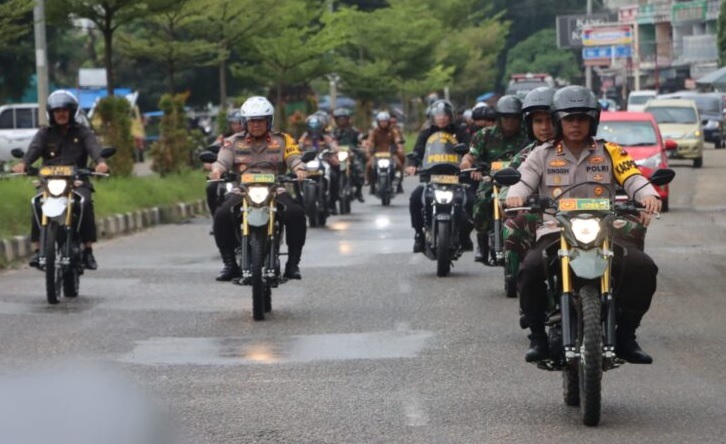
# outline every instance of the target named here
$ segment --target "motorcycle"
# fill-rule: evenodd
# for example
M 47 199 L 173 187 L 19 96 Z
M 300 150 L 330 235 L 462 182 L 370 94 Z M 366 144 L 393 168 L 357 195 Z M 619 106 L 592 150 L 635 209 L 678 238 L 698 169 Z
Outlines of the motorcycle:
M 333 153 L 328 149 L 324 149 L 320 152 L 310 151 L 304 153 L 303 161 L 305 162 L 308 173 L 308 178 L 302 184 L 301 194 L 304 209 L 308 219 L 310 227 L 320 227 L 325 226 L 327 218 L 330 214 L 330 192 L 331 168 L 327 158 Z
M 240 230 L 238 234 L 239 246 L 236 250 L 237 258 L 243 276 L 234 282 L 239 285 L 252 286 L 252 304 L 253 320 L 260 321 L 265 319 L 265 314 L 272 310 L 272 289 L 287 281 L 282 277 L 280 262 L 280 241 L 283 235 L 284 227 L 277 217 L 276 195 L 284 184 L 294 182 L 289 176 L 261 173 L 258 169 L 277 169 L 277 165 L 266 161 L 251 164 L 237 176 L 235 183 L 244 197 L 241 208 L 241 219 Z M 216 154 L 208 151 L 199 155 L 202 162 L 209 163 L 216 161 Z
M 358 173 L 355 169 L 355 159 L 356 155 L 355 150 L 347 145 L 340 145 L 339 150 L 337 154 L 340 165 L 339 192 L 339 214 L 343 215 L 351 213 L 351 204 L 354 198 L 355 192 L 353 183 Z
M 599 425 L 601 409 L 601 384 L 603 372 L 619 367 L 626 362 L 615 355 L 616 299 L 613 293 L 614 280 L 611 268 L 614 254 L 613 232 L 627 223 L 622 217 L 637 215 L 640 210 L 633 201 L 618 202 L 613 195 L 608 198 L 565 198 L 566 193 L 579 186 L 600 185 L 600 182 L 585 182 L 566 188 L 556 199 L 532 198 L 527 207 L 507 209 L 506 212 L 529 211 L 551 214 L 556 218 L 551 224 L 560 228 L 560 237 L 555 243 L 559 248 L 554 255 L 547 255 L 546 262 L 548 295 L 552 309 L 548 314 L 546 323 L 550 350 L 550 359 L 536 363 L 540 369 L 562 372 L 564 402 L 571 406 L 580 406 L 583 423 L 588 426 Z M 670 183 L 675 175 L 672 170 L 660 169 L 651 176 L 650 183 L 660 186 Z
M 85 183 L 92 176 L 108 177 L 107 173 L 97 173 L 88 169 L 77 168 L 72 165 L 47 165 L 36 168 L 31 167 L 26 174 L 30 176 L 37 176 L 40 192 L 31 199 L 33 214 L 40 227 L 40 242 L 39 269 L 45 273 L 47 303 L 57 305 L 62 294 L 69 298 L 78 297 L 80 286 L 80 277 L 84 272 L 82 254 L 83 250 L 79 231 L 83 213 L 84 197 L 74 190 Z M 101 150 L 102 158 L 109 158 L 115 154 L 116 148 L 106 147 Z M 23 149 L 14 149 L 11 154 L 17 158 L 22 158 L 24 154 Z
M 397 186 L 396 167 L 395 157 L 389 152 L 379 152 L 374 154 L 373 165 L 373 180 L 374 194 L 381 199 L 382 205 L 386 206 L 390 205 L 391 199 L 396 195 L 395 191 Z

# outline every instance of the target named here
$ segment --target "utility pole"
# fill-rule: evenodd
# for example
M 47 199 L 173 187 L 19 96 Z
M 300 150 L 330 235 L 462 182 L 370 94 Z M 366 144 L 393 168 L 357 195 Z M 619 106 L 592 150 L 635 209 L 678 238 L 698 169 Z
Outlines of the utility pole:
M 39 110 L 38 115 L 39 125 L 47 125 L 46 106 L 48 94 L 48 74 L 47 51 L 46 39 L 45 16 L 44 6 L 45 0 L 36 0 L 36 5 L 34 8 L 34 30 L 36 57 L 36 78 Z
M 585 78 L 586 88 L 590 90 L 592 90 L 592 67 L 590 66 L 586 66 L 585 71 Z M 592 0 L 587 0 L 587 8 L 586 13 L 588 17 L 591 16 L 592 12 Z

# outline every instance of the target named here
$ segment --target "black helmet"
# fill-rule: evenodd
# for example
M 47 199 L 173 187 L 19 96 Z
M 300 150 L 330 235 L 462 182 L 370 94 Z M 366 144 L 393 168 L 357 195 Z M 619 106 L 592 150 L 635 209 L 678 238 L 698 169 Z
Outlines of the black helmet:
M 454 118 L 454 107 L 450 102 L 446 100 L 441 99 L 436 101 L 430 106 L 431 117 L 435 117 L 438 114 L 445 114 L 449 116 L 452 122 Z
M 227 115 L 227 122 L 232 123 L 243 123 L 243 120 L 241 114 L 239 110 L 235 110 Z
M 558 137 L 561 135 L 561 119 L 569 115 L 580 114 L 586 115 L 591 118 L 590 133 L 591 137 L 596 134 L 600 116 L 600 109 L 596 98 L 590 90 L 582 86 L 573 85 L 557 90 L 553 97 L 552 112 Z
M 522 108 L 525 125 L 528 135 L 531 140 L 535 140 L 532 128 L 532 115 L 534 112 L 541 111 L 551 112 L 552 108 L 553 97 L 555 93 L 555 89 L 548 87 L 538 87 L 528 93 L 523 102 L 523 108 Z
M 334 118 L 345 117 L 350 117 L 351 115 L 351 111 L 346 108 L 336 108 L 333 112 L 333 116 Z
M 79 103 L 77 99 L 71 92 L 64 90 L 57 90 L 50 94 L 47 100 L 46 111 L 47 109 L 48 119 L 51 125 L 55 125 L 56 123 L 53 114 L 53 110 L 60 109 L 67 109 L 70 114 L 70 124 L 74 123 L 75 121 L 79 106 Z
M 500 98 L 497 102 L 495 109 L 496 112 L 499 117 L 504 116 L 512 116 L 521 117 L 522 109 L 522 102 L 517 96 L 513 95 L 505 95 Z
M 486 105 L 475 106 L 472 110 L 472 118 L 474 121 L 481 120 L 489 120 L 491 121 L 496 120 L 497 115 L 494 109 Z

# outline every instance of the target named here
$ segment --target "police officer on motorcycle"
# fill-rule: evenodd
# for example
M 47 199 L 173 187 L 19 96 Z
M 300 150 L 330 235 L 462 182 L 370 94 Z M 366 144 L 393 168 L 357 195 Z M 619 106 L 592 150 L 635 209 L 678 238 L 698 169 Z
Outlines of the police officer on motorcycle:
M 42 165 L 73 165 L 77 168 L 86 168 L 89 156 L 96 163 L 95 172 L 106 173 L 109 169 L 101 155 L 101 147 L 97 138 L 91 129 L 76 122 L 79 102 L 71 92 L 64 90 L 56 90 L 48 96 L 46 109 L 50 126 L 41 127 L 32 140 L 28 149 L 20 163 L 13 167 L 14 173 L 24 173 L 38 158 L 42 158 Z M 97 263 L 93 255 L 92 246 L 97 239 L 97 234 L 92 196 L 93 189 L 89 181 L 75 189 L 83 198 L 83 216 L 80 222 L 80 238 L 84 245 L 83 258 L 84 267 L 91 270 L 97 270 Z M 40 228 L 35 217 L 31 217 L 31 244 L 34 251 L 29 266 L 39 267 L 39 248 Z
M 355 188 L 355 198 L 360 202 L 364 202 L 364 198 L 362 194 L 362 190 L 364 183 L 364 170 L 367 159 L 364 150 L 358 149 L 362 136 L 360 130 L 351 124 L 351 112 L 346 108 L 337 108 L 333 111 L 333 115 L 335 122 L 335 128 L 332 133 L 339 145 L 348 145 L 352 150 L 351 152 L 354 156 L 357 174 L 353 177 L 354 181 L 353 185 Z
M 569 193 L 572 197 L 596 197 L 614 195 L 616 185 L 622 186 L 630 197 L 641 203 L 645 210 L 641 215 L 641 222 L 647 226 L 651 215 L 660 211 L 661 203 L 658 193 L 642 175 L 630 156 L 618 145 L 594 139 L 599 121 L 599 108 L 594 95 L 586 88 L 579 86 L 569 86 L 556 91 L 553 100 L 553 116 L 556 132 L 556 138 L 535 148 L 520 167 L 521 181 L 509 189 L 506 203 L 507 207 L 521 207 L 529 195 L 536 193 L 541 197 L 558 197 L 565 188 L 584 181 L 601 182 L 601 186 L 582 186 Z M 635 333 L 644 314 L 648 311 L 656 286 L 657 267 L 651 258 L 641 250 L 622 242 L 613 259 L 614 276 L 617 283 L 615 291 L 617 307 L 616 354 L 630 363 L 652 363 L 652 358 L 637 344 Z M 541 225 L 537 231 L 537 241 L 527 254 L 519 269 L 518 282 L 521 310 L 530 329 L 530 347 L 525 356 L 526 362 L 536 362 L 549 357 L 549 347 L 545 330 L 546 300 L 545 272 L 541 258 L 545 249 L 556 255 L 558 245 L 559 229 Z
M 219 179 L 224 172 L 231 170 L 239 172 L 256 163 L 266 162 L 275 165 L 261 164 L 254 168 L 274 174 L 280 174 L 288 169 L 296 174 L 298 180 L 304 180 L 307 176 L 298 145 L 290 135 L 272 130 L 275 109 L 265 97 L 255 96 L 246 100 L 239 110 L 244 121 L 244 130 L 226 140 L 219 153 L 217 161 L 213 164 L 209 179 Z M 229 281 L 242 275 L 236 259 L 235 252 L 238 242 L 235 230 L 239 229 L 239 207 L 243 199 L 239 191 L 227 193 L 224 201 L 214 214 L 214 233 L 216 244 L 222 256 L 224 267 L 217 277 L 217 281 Z M 277 197 L 277 215 L 285 226 L 288 257 L 283 277 L 290 279 L 301 279 L 299 264 L 306 235 L 306 223 L 304 209 L 288 193 L 280 193 Z
M 461 169 L 467 169 L 479 162 L 488 164 L 495 160 L 510 160 L 501 158 L 507 153 L 511 153 L 509 157 L 520 151 L 527 144 L 527 136 L 522 124 L 522 104 L 520 99 L 512 95 L 505 95 L 498 100 L 495 109 L 497 120 L 496 126 L 486 127 L 476 133 L 472 139 L 469 153 L 464 156 L 460 165 Z M 493 215 L 491 198 L 492 188 L 491 182 L 482 181 L 478 187 L 474 209 L 474 225 L 477 232 L 477 250 L 474 261 L 488 264 L 489 248 L 487 236 L 487 231 L 492 222 Z M 471 173 L 474 180 L 481 181 L 482 173 L 477 171 Z M 490 174 L 486 170 L 483 174 Z
M 405 171 L 409 175 L 415 175 L 424 157 L 426 144 L 429 137 L 433 134 L 442 131 L 455 136 L 458 143 L 469 145 L 470 136 L 466 128 L 455 123 L 454 108 L 452 104 L 445 100 L 437 100 L 430 107 L 432 121 L 431 125 L 422 130 L 419 134 L 413 150 L 417 160 L 408 159 L 408 164 Z M 418 185 L 411 194 L 409 204 L 410 215 L 412 227 L 415 231 L 413 252 L 418 253 L 424 251 L 424 236 L 423 232 L 424 224 L 422 195 L 424 190 L 424 185 Z M 470 235 L 473 227 L 468 220 L 462 220 L 460 232 L 461 237 L 460 241 L 463 251 L 469 251 L 474 250 Z M 467 202 L 466 211 L 470 216 L 472 211 L 473 194 L 471 188 L 467 188 Z

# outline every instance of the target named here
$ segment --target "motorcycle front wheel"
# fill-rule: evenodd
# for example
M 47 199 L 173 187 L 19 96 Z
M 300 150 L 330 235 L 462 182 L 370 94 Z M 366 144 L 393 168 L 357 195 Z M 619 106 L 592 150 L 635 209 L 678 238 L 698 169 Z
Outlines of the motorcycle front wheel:
M 308 218 L 309 225 L 314 228 L 318 226 L 317 187 L 315 183 L 307 182 L 304 184 L 303 195 L 303 199 L 305 212 Z
M 582 287 L 580 291 L 582 322 L 582 329 L 580 333 L 578 343 L 580 352 L 579 369 L 580 404 L 583 423 L 587 426 L 595 426 L 599 424 L 601 409 L 602 356 L 602 322 L 601 317 L 602 309 L 598 289 L 590 283 Z
M 265 240 L 263 231 L 256 230 L 250 232 L 249 240 L 250 246 L 250 265 L 252 289 L 252 304 L 253 320 L 260 321 L 265 319 L 266 282 L 263 278 L 263 266 L 265 262 Z
M 56 262 L 60 255 L 61 250 L 58 244 L 58 232 L 60 228 L 57 223 L 50 221 L 45 229 L 44 245 L 45 265 L 45 270 L 46 290 L 47 302 L 52 305 L 58 304 L 61 293 L 63 278 L 62 268 L 60 266 L 56 267 Z
M 66 297 L 70 298 L 77 297 L 79 293 L 81 268 L 80 264 L 82 259 L 80 256 L 81 247 L 78 243 L 78 241 L 69 239 L 72 233 L 68 232 L 64 248 L 68 257 L 70 258 L 70 265 L 66 267 L 63 272 L 63 292 Z
M 449 221 L 438 221 L 437 232 L 437 276 L 444 277 L 448 275 L 450 271 L 451 262 L 449 257 L 450 237 Z

